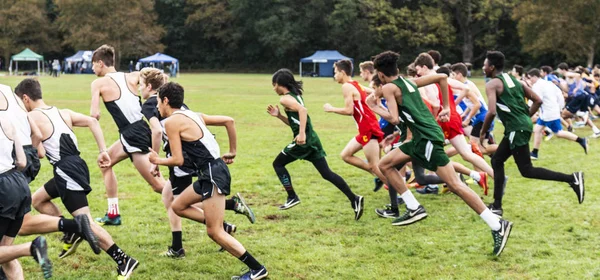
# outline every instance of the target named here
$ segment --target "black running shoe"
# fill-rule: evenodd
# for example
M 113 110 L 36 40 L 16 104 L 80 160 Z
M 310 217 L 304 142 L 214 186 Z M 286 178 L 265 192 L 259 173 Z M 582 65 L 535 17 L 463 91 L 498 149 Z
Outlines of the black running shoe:
M 355 214 L 355 220 L 358 221 L 361 217 L 363 213 L 364 207 L 364 197 L 359 195 L 357 195 L 352 203 L 352 206 L 354 210 Z
M 180 248 L 180 249 L 176 251 L 171 247 L 169 246 L 167 251 L 164 252 L 159 255 L 162 257 L 166 257 L 176 259 L 184 258 L 185 256 L 185 252 L 184 248 Z
M 395 219 L 392 223 L 392 225 L 397 226 L 402 226 L 409 225 L 413 223 L 417 222 L 426 218 L 427 214 L 423 206 L 419 205 L 418 209 L 412 210 L 407 208 L 405 213 L 401 216 Z
M 376 192 L 380 190 L 383 186 L 384 185 L 383 181 L 382 181 L 378 178 L 374 178 L 374 186 L 375 184 L 373 191 Z
M 499 217 L 502 217 L 503 215 L 503 209 L 500 207 L 495 207 L 493 203 L 492 203 L 488 205 L 488 209 L 494 214 Z
M 496 231 L 492 230 L 492 232 L 494 243 L 494 248 L 493 253 L 495 256 L 499 256 L 503 251 L 506 245 L 512 229 L 513 223 L 501 219 L 500 222 L 501 227 L 500 229 Z
M 65 231 L 63 238 L 62 237 L 63 244 L 63 248 L 60 254 L 59 255 L 59 259 L 62 259 L 66 257 L 75 253 L 77 248 L 79 245 L 83 240 L 83 238 L 79 235 L 75 233 L 66 233 Z
M 118 280 L 124 280 L 128 279 L 139 264 L 139 262 L 133 258 L 128 256 L 127 256 L 118 267 L 117 269 L 118 275 Z
M 76 221 L 79 226 L 81 236 L 90 244 L 90 246 L 95 254 L 100 254 L 101 250 L 98 243 L 98 239 L 96 235 L 92 231 L 88 217 L 86 214 L 82 214 L 74 217 L 75 222 Z
M 580 171 L 578 172 L 573 173 L 574 178 L 574 182 L 570 183 L 571 188 L 574 190 L 577 196 L 580 205 L 584 200 L 585 193 L 584 180 L 584 172 Z
M 580 143 L 579 143 L 582 147 L 584 150 L 585 154 L 588 154 L 588 140 L 587 138 L 583 138 L 583 141 Z
M 254 270 L 250 270 L 242 275 L 238 276 L 234 276 L 230 279 L 235 280 L 257 280 L 262 279 L 268 276 L 268 272 L 264 266 L 260 268 L 262 269 Z
M 395 218 L 399 217 L 399 212 L 396 212 L 390 209 L 375 209 L 376 214 L 381 217 L 384 218 Z
M 32 241 L 30 249 L 31 253 L 33 257 L 36 261 L 40 265 L 45 279 L 52 278 L 52 265 L 48 257 L 47 250 L 47 243 L 45 237 L 39 236 Z
M 290 198 L 287 199 L 286 203 L 280 206 L 279 207 L 280 210 L 286 210 L 291 208 L 295 206 L 301 202 L 297 196 L 296 197 Z

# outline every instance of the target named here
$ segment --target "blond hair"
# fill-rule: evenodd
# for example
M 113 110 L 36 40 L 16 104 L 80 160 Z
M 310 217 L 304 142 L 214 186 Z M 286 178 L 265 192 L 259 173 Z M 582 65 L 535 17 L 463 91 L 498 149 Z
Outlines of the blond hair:
M 369 73 L 374 73 L 375 71 L 374 65 L 372 61 L 366 61 L 359 64 L 359 68 L 362 70 L 367 70 L 371 72 Z
M 151 85 L 152 89 L 156 90 L 161 86 L 168 82 L 168 76 L 160 71 L 159 69 L 148 67 L 146 67 L 140 70 L 140 78 L 143 79 L 146 85 Z

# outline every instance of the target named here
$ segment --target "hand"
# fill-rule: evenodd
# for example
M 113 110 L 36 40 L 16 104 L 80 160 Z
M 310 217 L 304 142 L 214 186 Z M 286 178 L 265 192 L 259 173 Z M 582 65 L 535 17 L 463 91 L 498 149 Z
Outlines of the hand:
M 463 127 L 468 127 L 470 124 L 470 120 L 465 120 L 462 122 L 462 127 L 465 128 Z
M 439 113 L 437 119 L 438 121 L 443 122 L 448 122 L 450 118 L 450 109 L 448 108 L 443 108 Z
M 156 177 L 160 177 L 160 173 L 159 166 L 154 164 L 151 164 L 150 172 L 152 176 Z
M 392 144 L 392 143 L 395 139 L 397 136 L 396 132 L 385 137 L 383 141 L 380 143 L 380 147 L 383 148 L 388 146 Z
M 267 111 L 270 115 L 274 117 L 278 117 L 280 115 L 280 111 L 278 107 L 278 105 L 272 106 L 274 105 L 268 105 L 267 110 Z
M 154 150 L 150 148 L 149 160 L 152 164 L 157 165 L 158 165 L 158 161 L 159 157 L 158 155 Z
M 369 94 L 366 99 L 366 103 L 369 107 L 373 108 L 377 106 L 377 98 L 374 93 L 370 94 Z
M 334 107 L 331 104 L 327 103 L 323 106 L 325 112 L 331 112 Z
M 301 145 L 307 144 L 306 143 L 306 136 L 304 132 L 301 132 L 296 136 L 294 140 L 296 144 Z
M 231 164 L 234 163 L 234 159 L 236 155 L 237 154 L 233 153 L 229 152 L 231 153 L 225 153 L 222 157 L 223 161 L 227 164 Z
M 479 140 L 479 144 L 480 143 L 482 147 L 486 147 L 484 145 L 484 140 L 487 139 L 487 135 L 486 135 L 487 133 L 482 130 L 480 134 Z
M 97 159 L 97 163 L 100 168 L 106 168 L 110 166 L 111 164 L 111 160 L 109 155 L 107 151 L 103 151 L 99 154 Z

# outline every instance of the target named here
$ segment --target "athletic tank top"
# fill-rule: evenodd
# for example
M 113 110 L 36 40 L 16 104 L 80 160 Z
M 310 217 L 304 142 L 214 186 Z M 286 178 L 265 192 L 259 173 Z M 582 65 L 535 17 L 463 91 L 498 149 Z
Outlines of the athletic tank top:
M 366 100 L 367 94 L 359 84 L 357 81 L 348 82 L 355 87 L 358 91 L 360 95 L 360 100 L 353 100 L 354 107 L 353 112 L 353 117 L 355 121 L 358 128 L 359 132 L 364 132 L 380 130 L 378 121 L 375 115 L 367 105 Z
M 398 109 L 399 115 L 402 120 L 411 131 L 413 136 L 414 141 L 418 142 L 422 140 L 426 140 L 434 142 L 443 143 L 444 141 L 444 136 L 442 130 L 422 99 L 416 85 L 400 76 L 399 78 L 391 82 L 399 88 L 400 88 L 402 95 L 402 105 L 398 105 Z
M 35 110 L 39 111 L 46 115 L 50 121 L 53 127 L 53 132 L 50 137 L 42 141 L 42 143 L 49 161 L 53 165 L 62 159 L 69 156 L 78 156 L 80 153 L 78 149 L 76 136 L 70 127 L 66 124 L 59 111 L 56 107 L 51 107 L 46 109 L 36 108 Z
M 106 108 L 113 118 L 119 130 L 123 129 L 130 124 L 142 120 L 143 117 L 141 105 L 141 98 L 129 90 L 125 76 L 126 74 L 122 72 L 112 72 L 105 75 L 109 77 L 116 83 L 120 91 L 120 97 L 114 101 L 104 102 Z
M 478 111 L 473 118 L 477 120 L 479 120 L 483 115 L 483 118 L 485 118 L 485 114 L 487 114 L 488 108 L 486 103 L 482 95 L 479 94 L 477 99 L 481 106 Z M 472 109 L 474 105 L 472 101 L 468 98 L 466 97 L 460 102 L 464 102 L 468 108 Z M 463 83 L 467 86 L 469 86 L 468 82 Z
M 10 87 L 4 85 L 0 85 L 0 93 L 7 101 L 7 106 L 6 110 L 0 110 L 0 117 L 4 119 L 8 119 L 13 125 L 15 129 L 15 133 L 16 137 L 19 137 L 20 142 L 23 146 L 32 144 L 31 137 L 31 130 L 30 125 L 28 121 L 28 116 L 26 111 L 22 108 L 17 100 L 18 97 L 13 93 Z
M 209 131 L 203 122 L 197 114 L 189 110 L 180 110 L 173 113 L 174 114 L 180 114 L 189 118 L 195 122 L 203 132 L 202 138 L 194 141 L 187 141 L 181 140 L 182 146 L 182 151 L 189 156 L 191 161 L 197 169 L 201 169 L 208 163 L 220 157 L 220 150 L 218 144 L 215 139 L 213 134 Z
M 14 168 L 14 159 L 12 155 L 14 148 L 14 141 L 10 140 L 6 135 L 3 128 L 0 124 L 0 174 L 4 173 Z
M 456 106 L 453 95 L 453 92 L 450 86 L 448 86 L 449 102 L 450 115 L 450 119 L 449 122 L 455 122 L 461 124 L 458 126 L 462 126 L 462 120 L 460 116 L 457 111 Z M 440 109 L 443 108 L 443 98 L 441 89 L 440 85 L 436 83 L 437 88 L 438 90 L 438 94 Z
M 505 135 L 513 131 L 532 131 L 532 123 L 529 114 L 529 110 L 524 100 L 524 92 L 523 87 L 520 82 L 510 75 L 506 73 L 503 73 L 495 77 L 499 79 L 503 82 L 503 93 L 497 97 L 497 101 L 496 103 L 498 116 L 502 122 L 505 128 Z

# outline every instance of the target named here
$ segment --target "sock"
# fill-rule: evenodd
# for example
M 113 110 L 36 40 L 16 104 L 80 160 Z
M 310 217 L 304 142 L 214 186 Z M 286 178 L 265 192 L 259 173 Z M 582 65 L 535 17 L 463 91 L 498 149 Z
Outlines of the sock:
M 290 199 L 296 197 L 297 197 L 297 196 L 292 186 L 291 185 L 289 186 L 284 186 L 285 189 L 288 195 L 288 199 Z
M 408 190 L 402 194 L 401 195 L 401 196 L 405 203 L 408 209 L 412 210 L 416 210 L 420 205 L 410 190 Z
M 229 200 L 226 200 L 225 205 L 225 210 L 234 210 L 235 208 L 236 203 L 235 200 L 231 199 L 227 199 Z
M 500 229 L 501 227 L 499 220 L 499 218 L 495 215 L 487 208 L 480 214 L 480 216 L 488 225 L 492 230 L 496 231 Z
M 124 264 L 123 263 L 128 257 L 115 243 L 105 251 L 118 265 Z
M 173 232 L 172 233 L 172 244 L 171 248 L 175 251 L 177 251 L 181 249 L 182 247 L 182 231 L 175 231 Z
M 58 225 L 58 227 L 59 231 L 63 232 L 74 233 L 79 233 L 80 229 L 79 230 L 79 226 L 77 223 L 74 219 L 66 219 L 63 217 L 59 220 Z
M 576 142 L 582 144 L 584 143 L 584 139 L 580 137 L 577 137 Z
M 481 176 L 480 176 L 479 172 L 473 171 L 470 172 L 470 177 L 474 180 L 478 182 L 481 180 Z
M 532 151 L 532 153 L 537 155 L 539 151 L 539 149 L 534 148 Z
M 118 198 L 108 198 L 108 210 L 107 214 L 110 219 L 114 218 L 120 215 L 119 213 L 118 202 Z
M 251 254 L 246 251 L 243 255 L 238 258 L 241 261 L 245 264 L 251 269 L 254 270 L 258 270 L 262 268 L 262 266 Z
M 592 128 L 593 132 L 596 134 L 600 133 L 600 129 L 599 129 L 595 126 L 593 127 Z

